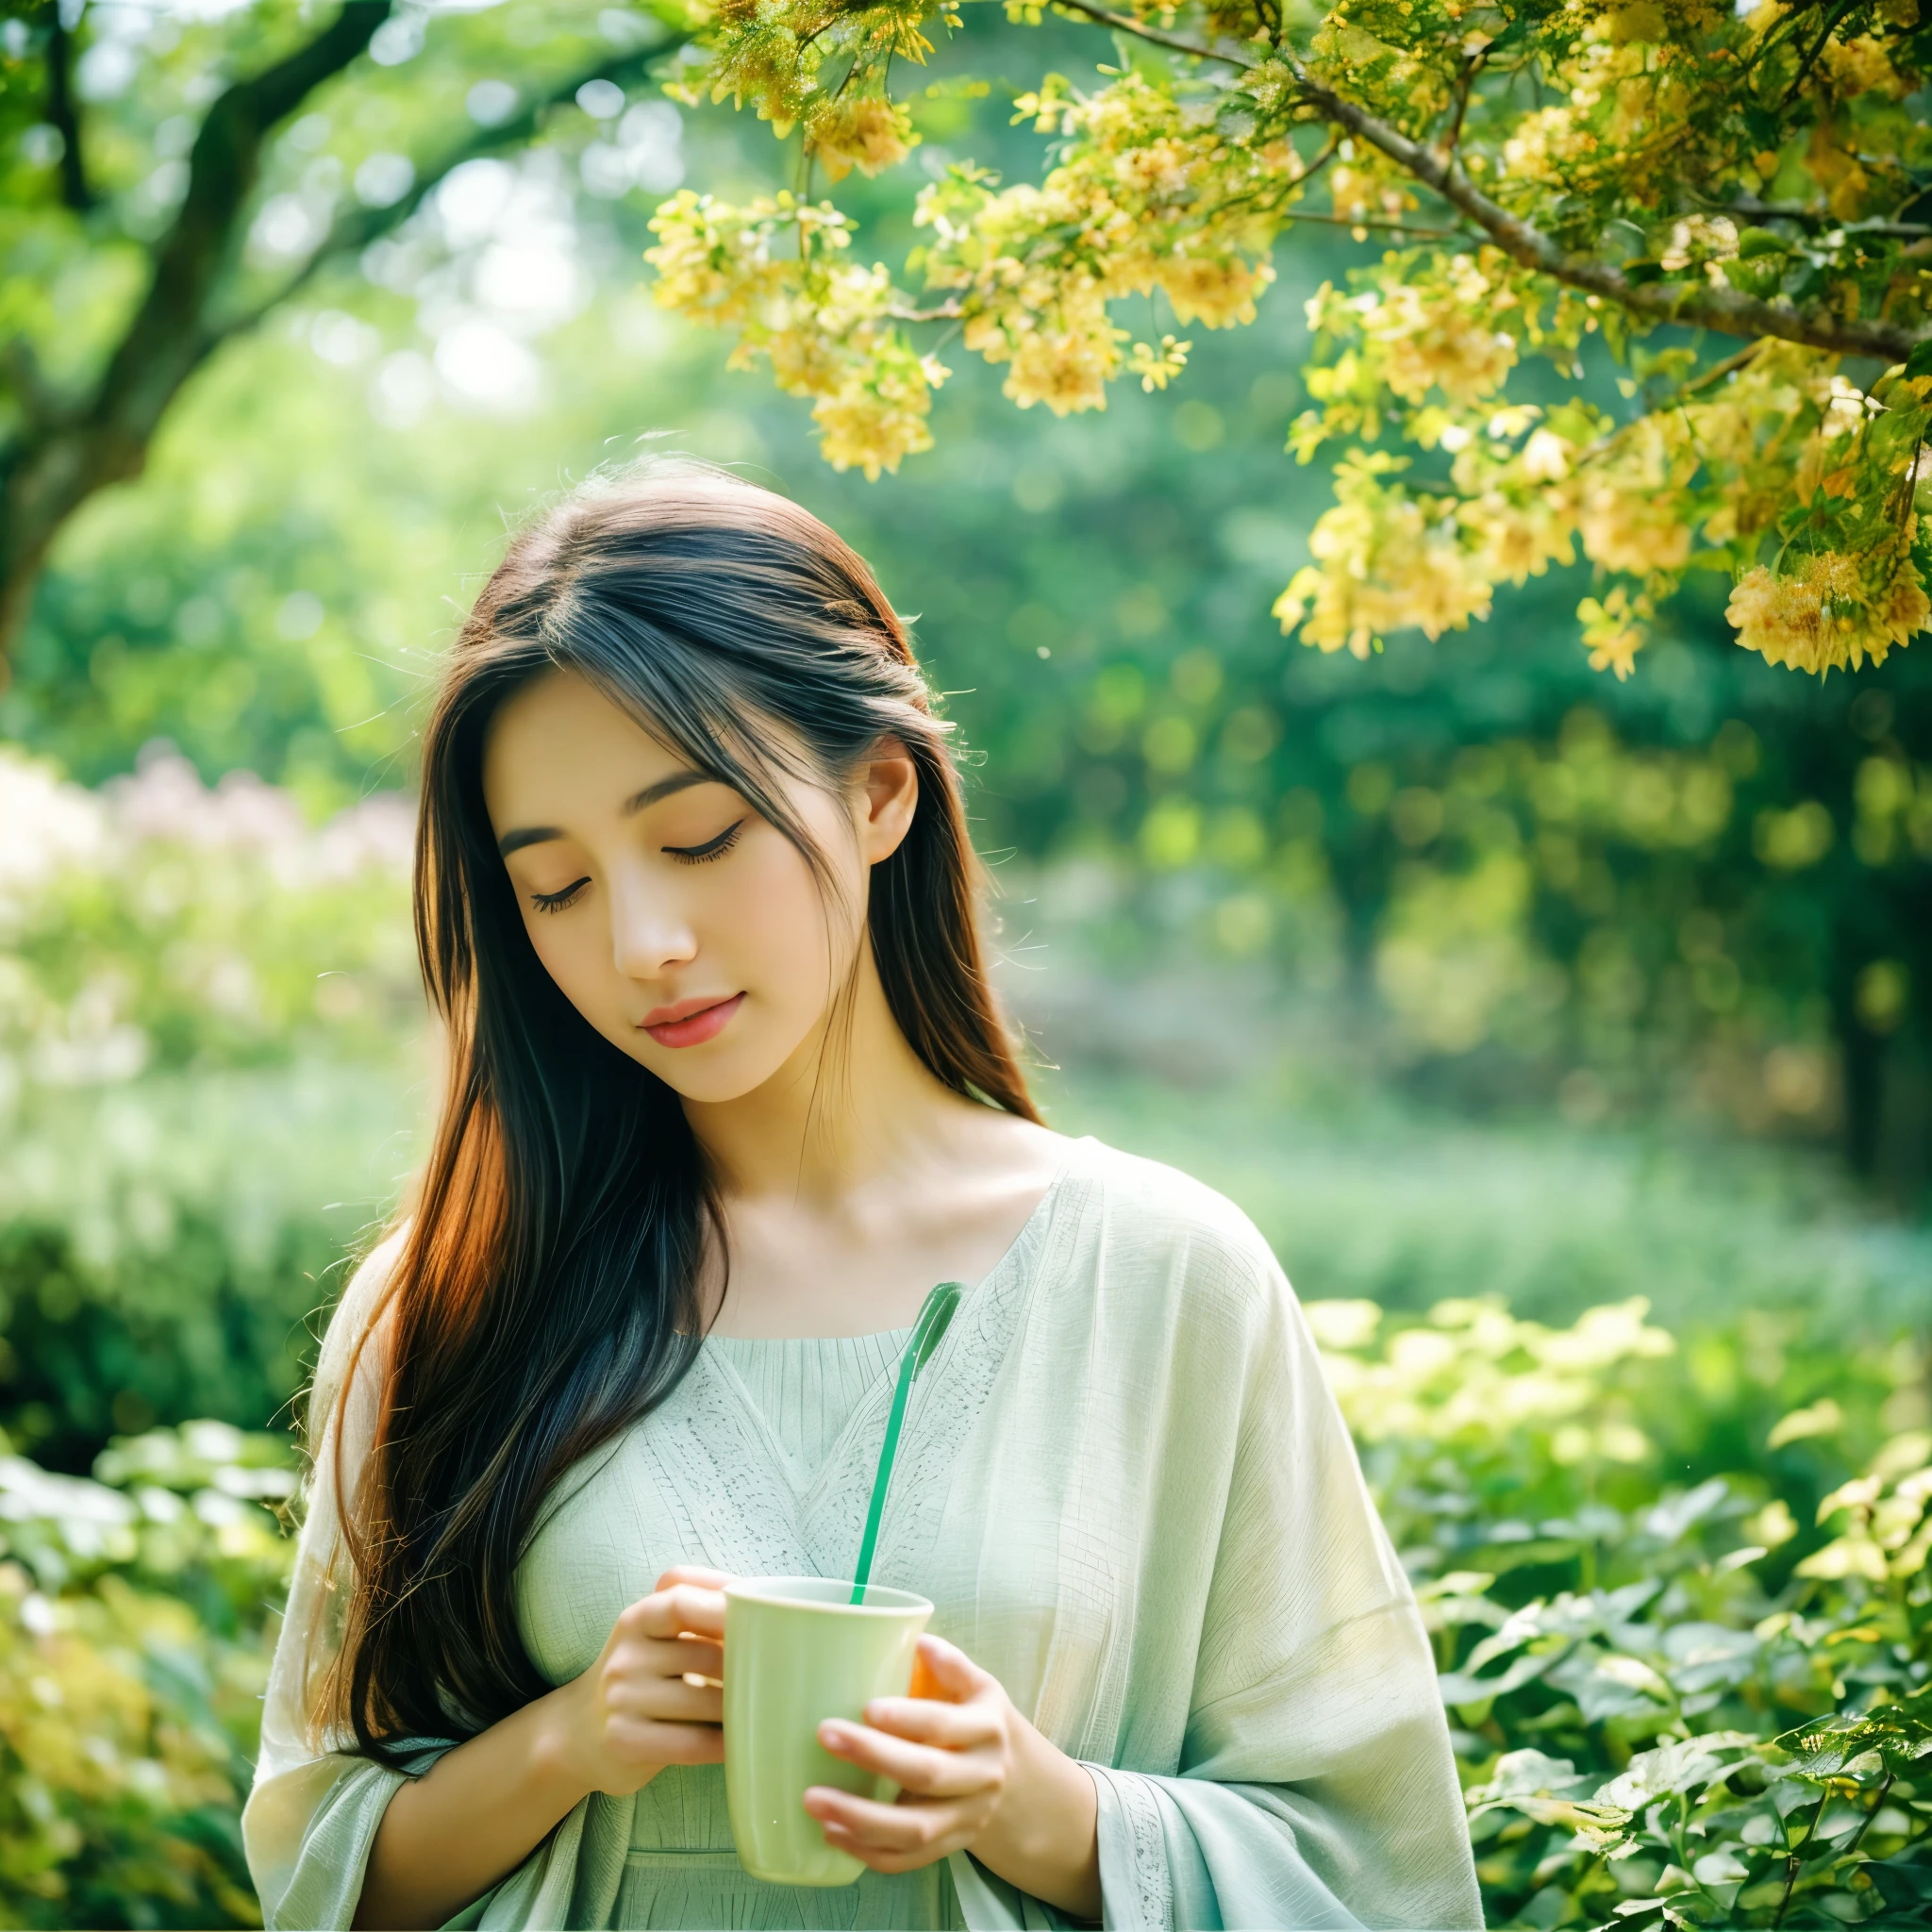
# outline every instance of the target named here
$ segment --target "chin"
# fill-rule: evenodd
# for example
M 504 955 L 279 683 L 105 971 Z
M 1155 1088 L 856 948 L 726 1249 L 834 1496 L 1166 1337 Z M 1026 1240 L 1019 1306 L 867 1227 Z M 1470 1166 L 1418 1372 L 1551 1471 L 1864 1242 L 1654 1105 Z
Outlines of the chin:
M 655 1052 L 626 1044 L 625 1051 L 683 1098 L 705 1104 L 722 1104 L 736 1100 L 766 1084 L 783 1064 L 784 1058 L 746 1051 L 741 1042 L 731 1052 L 709 1053 L 710 1042 L 696 1047 Z

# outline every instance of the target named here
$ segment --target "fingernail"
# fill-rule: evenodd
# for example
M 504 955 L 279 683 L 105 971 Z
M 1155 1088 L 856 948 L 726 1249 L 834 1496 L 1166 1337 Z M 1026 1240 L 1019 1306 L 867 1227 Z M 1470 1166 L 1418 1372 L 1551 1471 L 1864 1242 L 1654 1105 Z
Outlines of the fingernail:
M 824 1741 L 833 1744 L 842 1743 L 848 1740 L 849 1734 L 844 1724 L 836 1721 L 824 1721 L 820 1727 L 820 1737 Z

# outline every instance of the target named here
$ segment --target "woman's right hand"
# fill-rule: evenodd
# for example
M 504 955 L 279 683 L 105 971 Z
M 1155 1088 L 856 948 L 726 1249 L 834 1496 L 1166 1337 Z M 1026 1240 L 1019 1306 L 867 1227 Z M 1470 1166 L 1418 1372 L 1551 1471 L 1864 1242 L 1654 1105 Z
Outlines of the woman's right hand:
M 666 1765 L 722 1762 L 722 1657 L 725 1584 L 733 1580 L 729 1574 L 696 1566 L 677 1566 L 660 1575 L 653 1591 L 622 1611 L 597 1661 L 562 1690 L 561 1725 L 550 1747 L 575 1785 L 612 1795 L 634 1793 Z M 702 1686 L 685 1681 L 688 1674 L 712 1680 Z

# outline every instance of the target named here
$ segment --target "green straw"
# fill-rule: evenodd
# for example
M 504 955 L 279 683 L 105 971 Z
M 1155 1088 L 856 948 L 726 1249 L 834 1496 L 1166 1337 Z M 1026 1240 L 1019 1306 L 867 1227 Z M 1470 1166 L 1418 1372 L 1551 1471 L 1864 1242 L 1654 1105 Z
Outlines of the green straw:
M 863 1602 L 882 1518 L 891 1475 L 913 1379 L 943 1338 L 964 1291 L 962 1283 L 952 1281 L 935 1285 L 923 1303 L 911 1336 L 902 1355 L 893 1401 L 878 1463 L 850 1603 L 858 1606 Z

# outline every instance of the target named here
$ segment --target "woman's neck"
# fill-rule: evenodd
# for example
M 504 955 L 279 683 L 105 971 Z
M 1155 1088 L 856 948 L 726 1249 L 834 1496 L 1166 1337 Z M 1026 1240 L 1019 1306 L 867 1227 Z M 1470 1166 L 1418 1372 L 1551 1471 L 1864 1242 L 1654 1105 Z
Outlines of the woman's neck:
M 684 1102 L 685 1112 L 726 1200 L 749 1203 L 781 1198 L 808 1211 L 837 1213 L 841 1204 L 933 1166 L 978 1141 L 989 1108 L 948 1089 L 914 1053 L 890 1010 L 869 939 L 860 946 L 849 991 L 769 1080 L 751 1091 L 727 1102 Z

